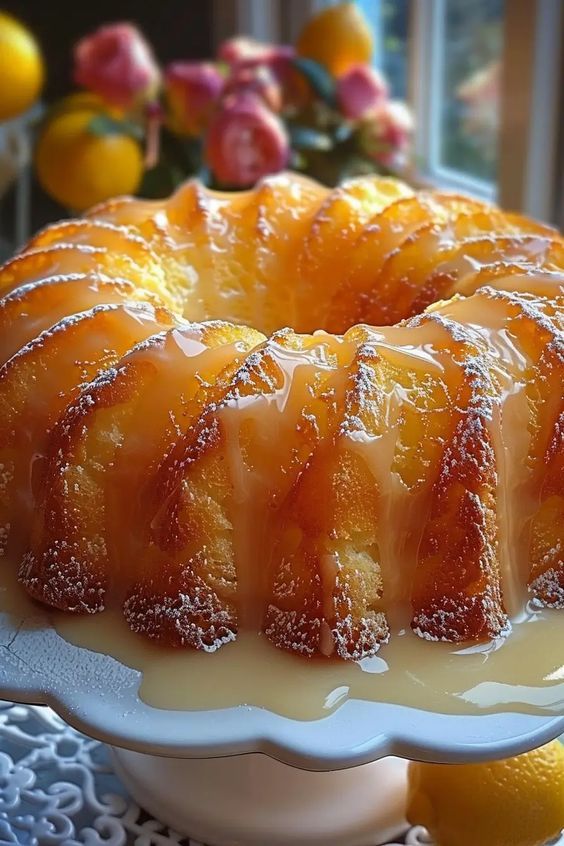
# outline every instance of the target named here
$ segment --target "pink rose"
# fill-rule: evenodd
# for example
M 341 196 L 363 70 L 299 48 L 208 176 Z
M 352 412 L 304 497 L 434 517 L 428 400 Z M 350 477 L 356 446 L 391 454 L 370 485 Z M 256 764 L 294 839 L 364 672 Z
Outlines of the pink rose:
M 282 94 L 280 86 L 273 73 L 267 66 L 247 67 L 239 67 L 235 66 L 225 84 L 223 94 L 228 95 L 249 92 L 255 94 L 263 100 L 272 111 L 279 112 L 282 107 Z
M 181 134 L 198 136 L 205 129 L 218 100 L 224 85 L 224 79 L 215 64 L 204 62 L 174 62 L 167 67 L 165 73 L 165 91 L 174 129 Z
M 364 119 L 360 129 L 360 144 L 365 153 L 370 157 L 384 165 L 389 166 L 400 163 L 409 146 L 413 125 L 412 116 L 406 104 L 400 101 L 385 101 Z
M 148 100 L 156 95 L 160 80 L 160 73 L 149 45 L 135 26 L 128 23 L 117 23 L 101 27 L 92 34 L 79 41 L 74 47 L 74 79 L 77 84 L 87 88 L 100 96 L 109 103 L 127 109 L 140 102 Z
M 220 183 L 234 187 L 247 187 L 252 185 L 263 176 L 282 170 L 288 164 L 290 148 L 285 128 L 280 119 L 269 110 L 258 96 L 247 92 L 230 96 L 226 98 L 212 120 L 205 142 L 205 150 L 207 163 Z
M 364 117 L 370 112 L 374 111 L 388 97 L 388 87 L 386 81 L 378 71 L 364 64 L 359 64 L 352 67 L 337 79 L 336 88 L 336 94 L 339 108 L 343 115 L 351 120 L 358 120 Z

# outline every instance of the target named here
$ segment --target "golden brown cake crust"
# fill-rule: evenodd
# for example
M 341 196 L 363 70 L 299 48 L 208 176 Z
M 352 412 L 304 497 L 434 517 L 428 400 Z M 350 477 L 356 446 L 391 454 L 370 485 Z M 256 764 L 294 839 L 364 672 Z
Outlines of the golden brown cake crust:
M 0 552 L 19 562 L 19 578 L 35 598 L 68 612 L 93 613 L 118 603 L 132 629 L 166 644 L 213 651 L 245 629 L 261 630 L 277 646 L 304 654 L 361 659 L 407 624 L 428 640 L 478 640 L 503 634 L 526 600 L 564 609 L 564 413 L 563 398 L 564 240 L 552 229 L 476 200 L 442 192 L 416 192 L 399 181 L 365 176 L 331 191 L 301 176 L 284 174 L 263 180 L 253 191 L 221 195 L 189 181 L 166 201 L 114 200 L 90 211 L 85 218 L 48 226 L 0 271 Z

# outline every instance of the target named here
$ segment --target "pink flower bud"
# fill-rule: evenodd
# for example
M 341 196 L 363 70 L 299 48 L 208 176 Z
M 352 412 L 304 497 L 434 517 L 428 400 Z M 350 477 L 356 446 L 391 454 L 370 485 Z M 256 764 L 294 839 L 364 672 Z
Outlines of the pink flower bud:
M 247 92 L 231 96 L 225 99 L 211 122 L 205 144 L 206 160 L 215 176 L 220 183 L 234 187 L 245 187 L 253 185 L 261 177 L 281 170 L 287 165 L 289 157 L 289 141 L 284 126 L 278 117 L 272 113 L 256 95 Z
M 218 51 L 218 59 L 232 66 L 241 65 L 245 67 L 255 67 L 259 65 L 266 65 L 274 68 L 279 62 L 286 63 L 294 57 L 295 51 L 291 45 L 274 45 L 257 41 L 245 36 L 237 36 L 223 42 Z
M 337 99 L 339 107 L 344 116 L 351 120 L 358 120 L 364 117 L 370 112 L 374 111 L 388 96 L 388 87 L 386 81 L 378 71 L 364 64 L 359 64 L 353 66 L 337 79 L 336 90 Z
M 165 86 L 167 102 L 171 113 L 171 123 L 175 131 L 187 135 L 199 135 L 204 130 L 217 103 L 224 84 L 224 79 L 216 66 L 212 63 L 200 62 L 174 62 L 167 67 L 165 73 Z
M 288 45 L 276 45 L 260 42 L 244 36 L 238 36 L 223 42 L 218 51 L 218 59 L 230 65 L 232 72 L 236 71 L 255 69 L 265 67 L 272 73 L 281 90 L 282 105 L 292 105 L 302 102 L 304 98 L 303 91 L 304 81 L 292 64 L 296 54 L 294 46 Z M 279 111 L 278 107 L 273 110 Z
M 400 101 L 384 101 L 380 106 L 365 118 L 360 128 L 360 144 L 366 155 L 386 166 L 391 166 L 400 163 L 408 148 L 413 127 L 413 122 L 411 114 L 406 104 Z
M 128 23 L 117 23 L 101 27 L 92 34 L 79 41 L 74 47 L 74 79 L 77 84 L 87 88 L 100 96 L 109 103 L 127 109 L 156 95 L 160 80 L 160 73 L 149 45 L 135 26 Z
M 267 66 L 247 67 L 235 66 L 225 84 L 223 94 L 228 95 L 249 92 L 255 94 L 263 100 L 272 111 L 279 112 L 282 107 L 282 92 L 279 84 L 271 70 Z

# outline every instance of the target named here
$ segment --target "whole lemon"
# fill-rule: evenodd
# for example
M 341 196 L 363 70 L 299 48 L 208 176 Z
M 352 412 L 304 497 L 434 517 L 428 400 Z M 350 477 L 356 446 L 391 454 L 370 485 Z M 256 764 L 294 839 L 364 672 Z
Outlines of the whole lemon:
M 411 762 L 408 773 L 407 819 L 412 823 L 424 825 L 439 846 L 541 846 L 558 835 L 564 827 L 564 748 L 557 740 L 538 749 L 516 757 L 484 764 L 445 765 Z
M 369 24 L 355 3 L 349 2 L 329 7 L 311 18 L 304 27 L 297 41 L 297 51 L 300 56 L 314 60 L 323 65 L 333 76 L 338 76 L 348 70 L 352 65 L 370 63 L 373 51 L 373 36 Z
M 91 108 L 77 108 L 55 113 L 47 122 L 39 136 L 35 153 L 36 172 L 41 185 L 54 199 L 70 209 L 81 211 L 91 206 L 117 195 L 135 193 L 143 176 L 143 156 L 139 143 L 129 135 L 118 131 L 100 135 L 89 130 L 92 121 L 100 112 Z
M 0 121 L 9 120 L 21 114 L 31 107 L 40 94 L 44 77 L 43 62 L 37 42 L 29 31 L 15 19 L 0 10 Z

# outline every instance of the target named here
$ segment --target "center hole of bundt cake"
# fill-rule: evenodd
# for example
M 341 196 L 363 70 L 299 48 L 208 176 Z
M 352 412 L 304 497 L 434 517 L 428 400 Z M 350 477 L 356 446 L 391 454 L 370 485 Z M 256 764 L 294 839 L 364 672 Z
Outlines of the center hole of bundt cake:
M 263 302 L 256 308 L 255 297 L 260 296 L 249 290 L 247 299 L 232 299 L 228 292 L 221 292 L 214 309 L 208 307 L 202 319 L 206 321 L 220 320 L 257 330 L 268 337 L 277 332 L 288 329 L 299 335 L 312 335 L 319 331 L 335 335 L 342 335 L 355 326 L 362 324 L 373 326 L 387 326 L 416 312 L 410 311 L 409 315 L 398 312 L 397 319 L 392 322 L 381 307 L 376 315 L 373 301 L 369 304 L 362 303 L 334 303 L 323 288 L 304 297 L 298 306 L 295 301 L 296 297 L 289 294 L 285 302 L 276 302 L 271 292 L 267 292 Z M 185 312 L 185 319 L 194 321 L 193 303 Z M 426 307 L 422 304 L 421 311 Z

